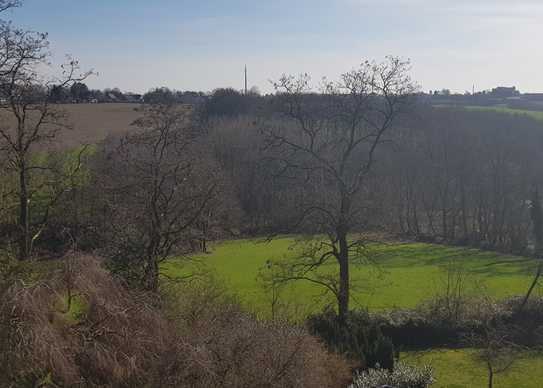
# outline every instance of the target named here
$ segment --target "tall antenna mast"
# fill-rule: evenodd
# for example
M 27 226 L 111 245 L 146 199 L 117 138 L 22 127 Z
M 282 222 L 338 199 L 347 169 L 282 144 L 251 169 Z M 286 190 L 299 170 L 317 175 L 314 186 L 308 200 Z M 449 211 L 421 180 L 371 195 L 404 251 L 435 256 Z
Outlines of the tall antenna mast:
M 244 73 L 245 77 L 245 85 L 244 90 L 246 96 L 248 94 L 247 81 L 247 67 L 245 64 L 245 69 Z

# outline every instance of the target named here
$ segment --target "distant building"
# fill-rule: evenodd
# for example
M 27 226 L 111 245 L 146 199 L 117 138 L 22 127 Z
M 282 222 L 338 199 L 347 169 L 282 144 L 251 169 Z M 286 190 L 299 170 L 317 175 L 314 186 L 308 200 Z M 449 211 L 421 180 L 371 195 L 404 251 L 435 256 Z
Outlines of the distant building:
M 500 98 L 506 98 L 515 97 L 519 96 L 520 92 L 517 90 L 515 86 L 511 87 L 505 87 L 501 86 L 499 87 L 493 88 L 491 92 L 490 91 L 490 96 Z

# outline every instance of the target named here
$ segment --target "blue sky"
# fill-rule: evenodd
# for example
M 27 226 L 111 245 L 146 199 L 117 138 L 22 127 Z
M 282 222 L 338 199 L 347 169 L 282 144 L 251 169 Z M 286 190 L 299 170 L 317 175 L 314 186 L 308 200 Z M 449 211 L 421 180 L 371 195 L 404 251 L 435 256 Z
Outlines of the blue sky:
M 94 68 L 100 75 L 87 81 L 90 87 L 113 87 L 140 92 L 156 86 L 167 86 L 181 90 L 208 90 L 228 86 L 241 88 L 243 83 L 243 65 L 247 64 L 249 71 L 249 84 L 258 86 L 263 91 L 271 90 L 269 80 L 278 78 L 281 74 L 307 72 L 317 79 L 325 75 L 332 78 L 354 67 L 364 59 L 381 59 L 388 54 L 411 59 L 413 67 L 412 76 L 424 90 L 446 87 L 458 91 L 490 88 L 497 85 L 515 85 L 524 91 L 543 91 L 543 45 L 541 41 L 543 22 L 543 0 L 229 0 L 25 0 L 24 6 L 11 12 L 6 16 L 19 25 L 36 30 L 49 32 L 54 63 L 60 63 L 66 53 L 76 56 L 86 68 Z

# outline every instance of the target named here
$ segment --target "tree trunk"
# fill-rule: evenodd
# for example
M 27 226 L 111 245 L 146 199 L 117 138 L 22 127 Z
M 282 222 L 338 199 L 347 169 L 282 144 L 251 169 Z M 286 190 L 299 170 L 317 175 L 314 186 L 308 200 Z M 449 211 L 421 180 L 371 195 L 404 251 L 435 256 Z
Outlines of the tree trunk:
M 147 267 L 145 273 L 145 277 L 144 281 L 145 283 L 145 289 L 149 291 L 156 291 L 158 288 L 158 280 L 159 270 L 157 261 L 153 258 L 148 258 Z
M 488 388 L 493 388 L 493 379 L 494 375 L 493 371 L 491 367 L 489 367 L 488 370 Z
M 543 262 L 540 261 L 535 275 L 532 282 L 519 307 L 517 313 L 521 313 L 525 307 L 535 287 L 538 283 L 543 271 Z M 540 257 L 539 260 L 541 260 Z
M 340 323 L 345 323 L 349 310 L 349 287 L 350 283 L 349 272 L 349 258 L 347 236 L 345 232 L 341 231 L 338 233 L 339 247 L 339 255 L 338 259 L 339 265 L 339 281 L 338 304 L 338 316 Z
M 159 270 L 158 263 L 156 255 L 158 244 L 159 246 L 160 237 L 155 234 L 152 238 L 147 248 L 146 261 L 147 261 L 143 280 L 145 289 L 149 291 L 156 291 L 158 288 L 158 284 Z
M 467 214 L 466 191 L 464 181 L 462 178 L 461 183 L 461 213 L 462 225 L 463 243 L 468 245 L 469 241 L 468 223 L 467 221 L 468 217 Z
M 29 203 L 26 171 L 26 167 L 24 164 L 20 166 L 19 177 L 19 200 L 20 204 L 19 217 L 19 226 L 21 234 L 19 242 L 19 260 L 26 260 L 30 255 L 30 238 L 29 215 Z
M 533 233 L 535 241 L 535 258 L 539 261 L 536 273 L 530 286 L 521 303 L 517 312 L 518 313 L 522 312 L 533 291 L 533 290 L 538 283 L 543 271 L 543 263 L 542 259 L 543 255 L 543 210 L 540 202 L 539 193 L 536 189 L 533 194 L 532 201 L 531 218 L 533 226 Z

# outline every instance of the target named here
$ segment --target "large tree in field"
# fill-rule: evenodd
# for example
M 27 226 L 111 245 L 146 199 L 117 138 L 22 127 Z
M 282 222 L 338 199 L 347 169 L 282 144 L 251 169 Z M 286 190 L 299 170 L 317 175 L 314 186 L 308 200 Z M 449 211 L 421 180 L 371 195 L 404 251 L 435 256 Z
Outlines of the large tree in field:
M 289 224 L 289 231 L 300 229 L 318 236 L 325 235 L 326 239 L 318 238 L 318 244 L 293 261 L 277 263 L 274 281 L 281 282 L 296 280 L 305 280 L 325 286 L 337 298 L 339 319 L 344 320 L 349 311 L 350 261 L 363 243 L 358 239 L 350 239 L 350 233 L 359 231 L 364 205 L 360 199 L 365 187 L 365 179 L 374 165 L 377 147 L 385 141 L 384 135 L 392 126 L 396 117 L 414 90 L 409 74 L 409 63 L 389 56 L 383 63 L 365 62 L 358 68 L 342 75 L 338 82 L 325 81 L 317 93 L 311 89 L 309 76 L 303 75 L 299 77 L 283 76 L 275 85 L 282 117 L 266 126 L 264 130 L 267 142 L 267 148 L 277 167 L 275 175 L 291 181 L 293 196 L 298 197 L 296 208 L 292 212 L 293 217 Z M 317 270 L 332 260 L 339 266 L 337 277 Z
M 79 74 L 78 61 L 71 60 L 63 67 L 61 77 L 49 82 L 40 77 L 40 69 L 47 64 L 49 57 L 47 35 L 15 28 L 8 22 L 0 21 L 0 116 L 2 120 L 0 127 L 0 152 L 4 161 L 4 173 L 15 181 L 13 189 L 3 193 L 5 203 L 15 202 L 15 212 L 17 216 L 17 225 L 18 255 L 22 260 L 31 256 L 33 243 L 40 235 L 47 221 L 51 209 L 68 189 L 66 185 L 80 168 L 79 162 L 67 170 L 54 167 L 44 162 L 46 158 L 38 157 L 38 153 L 48 150 L 46 144 L 53 141 L 59 132 L 67 127 L 64 113 L 50 104 L 53 87 L 52 83 L 65 87 L 76 81 L 86 78 L 88 74 Z M 0 1 L 0 11 L 18 5 L 17 1 Z M 31 214 L 32 206 L 36 203 L 36 214 Z M 34 201 L 34 197 L 40 195 L 40 201 Z

